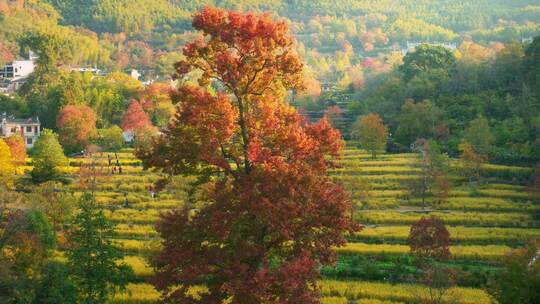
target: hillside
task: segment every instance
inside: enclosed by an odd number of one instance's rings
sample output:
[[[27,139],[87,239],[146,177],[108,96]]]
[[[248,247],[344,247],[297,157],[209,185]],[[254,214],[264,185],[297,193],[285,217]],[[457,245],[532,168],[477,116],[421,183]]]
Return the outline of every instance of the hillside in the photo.
[[[395,48],[402,48],[407,41],[460,42],[471,37],[477,42],[486,45],[496,41],[504,43],[515,39],[530,38],[539,33],[538,3],[534,1],[461,1],[458,5],[439,0],[412,1],[402,0],[398,2],[381,0],[324,2],[302,1],[272,1],[261,4],[257,1],[171,1],[167,0],[151,1],[142,0],[132,1],[64,1],[60,0],[18,1],[1,0],[0,5],[3,43],[10,54],[3,57],[18,56],[17,37],[21,31],[52,29],[62,37],[70,37],[74,54],[84,53],[66,61],[71,64],[96,65],[103,69],[133,67],[141,69],[156,69],[156,60],[164,60],[178,53],[192,30],[190,19],[193,12],[205,5],[214,5],[233,9],[263,11],[282,18],[287,18],[300,44],[300,48],[308,60],[319,60],[338,51],[343,51],[346,44],[352,46],[351,65],[362,58],[388,52]],[[139,56],[148,50],[152,59],[144,59]],[[127,63],[117,63],[124,56],[131,58]],[[330,64],[339,64],[337,59],[326,58]],[[157,76],[164,77],[167,71],[157,70]]]

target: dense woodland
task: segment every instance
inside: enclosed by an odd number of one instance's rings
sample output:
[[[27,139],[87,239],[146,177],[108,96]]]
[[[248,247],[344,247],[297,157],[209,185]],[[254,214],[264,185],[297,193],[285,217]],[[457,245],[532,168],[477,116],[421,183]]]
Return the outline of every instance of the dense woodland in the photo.
[[[420,0],[311,1],[307,0],[234,1],[142,0],[0,0],[0,65],[36,53],[36,68],[14,95],[0,95],[0,112],[20,118],[39,117],[43,131],[32,149],[26,150],[22,136],[0,139],[0,303],[154,303],[158,298],[168,303],[316,303],[332,304],[459,303],[536,303],[540,297],[540,9],[539,0]],[[75,71],[85,67],[98,68],[100,73]],[[138,80],[129,75],[134,68],[143,75]]]

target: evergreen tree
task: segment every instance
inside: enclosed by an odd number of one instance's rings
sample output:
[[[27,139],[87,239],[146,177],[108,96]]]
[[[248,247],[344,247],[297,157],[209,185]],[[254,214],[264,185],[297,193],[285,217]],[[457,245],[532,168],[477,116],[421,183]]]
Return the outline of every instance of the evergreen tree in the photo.
[[[124,255],[112,244],[112,239],[115,234],[113,224],[105,218],[103,211],[99,209],[93,196],[86,192],[80,199],[80,212],[73,221],[71,229],[67,233],[68,248],[66,252],[70,273],[79,295],[79,303],[90,304],[105,303],[109,295],[125,289],[133,274],[132,269],[124,263],[119,263]]]

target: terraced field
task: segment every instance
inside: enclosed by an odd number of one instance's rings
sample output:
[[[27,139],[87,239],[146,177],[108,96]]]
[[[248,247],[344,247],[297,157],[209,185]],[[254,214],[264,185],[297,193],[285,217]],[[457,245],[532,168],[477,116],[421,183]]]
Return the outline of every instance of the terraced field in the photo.
[[[531,204],[520,182],[527,173],[527,169],[486,165],[483,169],[488,177],[485,185],[473,190],[457,175],[453,177],[454,186],[447,201],[442,203],[429,202],[424,208],[418,200],[408,199],[405,182],[414,177],[417,171],[412,165],[414,154],[383,155],[372,161],[369,155],[357,149],[346,149],[343,154],[341,167],[330,172],[334,177],[349,186],[363,180],[369,183],[370,189],[366,194],[349,187],[356,205],[354,219],[366,226],[361,232],[351,236],[348,246],[336,249],[341,257],[336,267],[323,267],[324,280],[319,283],[326,304],[365,303],[414,303],[417,295],[428,292],[424,287],[407,283],[406,275],[415,273],[406,241],[411,223],[426,215],[434,214],[442,218],[448,224],[452,241],[450,266],[473,274],[474,279],[462,280],[452,293],[459,295],[459,303],[490,303],[487,294],[479,288],[483,280],[492,272],[497,270],[497,259],[513,247],[521,245],[530,237],[540,237],[540,206]],[[184,200],[187,180],[181,177],[164,191],[152,198],[151,185],[161,177],[157,173],[143,171],[141,164],[128,150],[117,154],[123,174],[109,174],[107,154],[101,154],[96,157],[98,171],[103,173],[96,187],[96,198],[106,211],[106,216],[116,223],[118,235],[115,241],[128,255],[125,259],[135,270],[137,281],[130,285],[128,293],[115,295],[113,303],[152,303],[160,295],[145,281],[153,273],[145,258],[159,247],[159,238],[152,225],[162,211],[181,206]],[[64,169],[65,173],[76,175],[79,166],[83,163],[89,163],[90,159],[72,159],[70,167]],[[69,186],[71,191],[78,192],[82,190],[78,181]]]

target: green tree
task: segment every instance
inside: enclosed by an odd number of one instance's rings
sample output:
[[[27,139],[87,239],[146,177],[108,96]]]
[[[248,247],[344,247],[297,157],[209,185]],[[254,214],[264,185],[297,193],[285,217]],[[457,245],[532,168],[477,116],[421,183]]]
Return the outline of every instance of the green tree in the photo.
[[[65,155],[56,135],[53,131],[46,129],[41,132],[41,135],[34,145],[33,152],[33,169],[31,173],[32,178],[34,181],[39,183],[60,178],[60,173],[57,167],[67,166],[69,162]]]
[[[68,49],[65,41],[56,34],[37,31],[24,33],[19,39],[19,43],[22,49],[35,51],[39,57],[36,68],[19,90],[19,94],[27,101],[29,112],[33,115],[40,116],[43,127],[51,128],[54,127],[57,114],[61,106],[61,91],[58,86],[61,81],[61,72],[58,68],[58,61],[67,55],[66,50]]]
[[[36,73],[40,74],[49,73],[57,70],[56,64],[62,60],[66,60],[69,54],[68,40],[64,39],[61,36],[54,32],[38,31],[33,31],[23,34],[19,39],[19,44],[22,49],[30,50],[38,54]]]
[[[133,276],[133,271],[127,264],[119,262],[124,258],[122,252],[113,245],[112,239],[115,235],[114,226],[111,222],[107,220],[102,210],[98,207],[92,194],[84,193],[80,200],[80,211],[73,221],[71,229],[67,233],[67,241],[68,247],[66,251],[67,263],[70,273],[79,295],[79,303],[90,304],[105,303],[109,296],[120,290],[125,290],[127,284]]]
[[[398,142],[404,145],[409,146],[418,139],[423,138],[427,139],[432,138],[436,138],[444,134],[444,131],[446,127],[444,120],[444,112],[429,100],[418,103],[414,103],[412,100],[408,100],[401,108],[401,112],[397,118],[398,124],[396,131],[395,137]]]
[[[451,72],[455,67],[456,62],[454,56],[450,51],[443,47],[437,46],[432,46],[425,44],[418,46],[414,52],[410,52],[403,58],[403,65],[398,68],[402,74],[405,81],[409,81],[424,72],[431,72],[435,70],[441,70],[446,71],[447,74]]]
[[[118,151],[123,147],[124,143],[123,131],[118,125],[114,125],[109,128],[98,130],[98,144],[102,146],[105,150],[110,151]]]
[[[37,281],[36,286],[35,297],[32,303],[37,304],[72,303],[77,303],[77,291],[73,283],[69,277],[69,271],[65,264],[60,262],[49,262],[42,270],[41,278]]]

